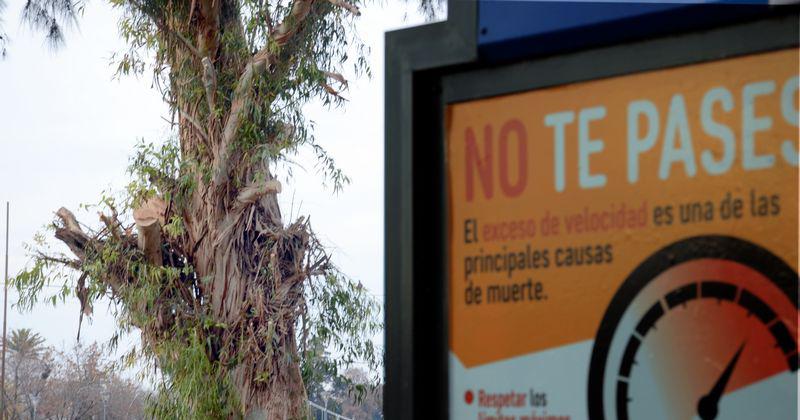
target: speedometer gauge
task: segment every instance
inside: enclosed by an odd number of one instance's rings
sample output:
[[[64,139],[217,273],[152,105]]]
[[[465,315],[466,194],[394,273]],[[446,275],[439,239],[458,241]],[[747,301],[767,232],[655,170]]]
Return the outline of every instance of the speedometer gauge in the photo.
[[[736,238],[719,236],[704,236],[686,239],[660,250],[635,269],[615,295],[600,325],[592,354],[589,383],[589,410],[591,419],[703,419],[796,419],[798,354],[797,336],[798,310],[798,275],[785,262],[759,246]]]

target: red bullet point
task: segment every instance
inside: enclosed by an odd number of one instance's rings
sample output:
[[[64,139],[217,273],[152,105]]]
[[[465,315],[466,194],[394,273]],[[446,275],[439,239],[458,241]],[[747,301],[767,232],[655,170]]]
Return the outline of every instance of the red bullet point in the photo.
[[[471,404],[473,401],[474,396],[471,390],[469,390],[465,392],[464,399],[467,404]]]

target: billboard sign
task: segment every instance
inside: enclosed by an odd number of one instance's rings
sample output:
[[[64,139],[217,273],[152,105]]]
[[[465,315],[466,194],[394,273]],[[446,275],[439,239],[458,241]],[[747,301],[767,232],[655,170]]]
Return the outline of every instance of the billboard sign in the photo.
[[[449,404],[451,419],[556,419],[797,418],[798,313],[798,48],[780,50],[448,104],[444,116],[448,272]]]

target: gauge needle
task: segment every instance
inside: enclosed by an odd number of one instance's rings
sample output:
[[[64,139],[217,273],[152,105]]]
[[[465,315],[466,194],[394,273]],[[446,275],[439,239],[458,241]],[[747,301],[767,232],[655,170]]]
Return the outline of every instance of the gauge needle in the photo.
[[[697,409],[699,417],[703,420],[714,420],[718,413],[718,405],[739,358],[744,347],[745,343],[742,344],[718,379],[709,393],[705,395],[699,400]]]

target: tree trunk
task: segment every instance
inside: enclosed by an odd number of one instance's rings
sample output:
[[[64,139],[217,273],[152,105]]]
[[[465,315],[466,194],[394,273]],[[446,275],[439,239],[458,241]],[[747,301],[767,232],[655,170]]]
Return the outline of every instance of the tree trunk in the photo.
[[[302,225],[284,228],[276,195],[279,189],[265,166],[248,168],[236,172],[238,179],[225,177],[220,184],[198,182],[202,187],[195,190],[183,215],[189,235],[190,248],[195,250],[192,260],[198,277],[212,279],[203,294],[209,298],[213,319],[227,327],[218,331],[219,347],[231,349],[229,353],[209,354],[211,359],[225,363],[232,352],[245,356],[231,372],[231,378],[248,419],[304,419],[307,411],[305,387],[300,373],[294,327],[298,315],[297,306],[302,297],[302,266],[308,241],[307,233]],[[188,117],[181,119],[180,128],[181,149],[184,156],[191,156],[206,141]],[[252,184],[259,171],[271,181],[245,191],[236,191],[235,183]],[[204,128],[211,142],[219,142],[222,135],[219,125],[212,121]],[[218,66],[237,61],[225,58],[222,52],[215,59]],[[217,68],[217,73],[235,71],[239,69]],[[246,341],[236,339],[243,333],[250,336]],[[246,319],[244,313],[253,313],[257,315]],[[206,43],[211,45],[213,36],[208,35]],[[195,115],[194,120],[211,119]],[[221,150],[219,156],[228,151]]]
[[[190,249],[194,250],[190,258],[198,277],[212,279],[202,292],[209,299],[213,319],[226,327],[217,331],[217,345],[208,357],[228,364],[232,354],[238,354],[231,376],[247,418],[286,419],[304,418],[307,413],[306,393],[299,367],[300,362],[295,335],[295,326],[301,311],[310,234],[303,219],[288,226],[284,226],[277,198],[280,186],[270,173],[267,162],[256,162],[243,158],[233,145],[242,122],[248,115],[253,80],[259,77],[286,78],[285,66],[275,65],[284,53],[288,61],[291,53],[263,50],[251,56],[227,49],[229,45],[247,45],[239,14],[239,4],[234,0],[199,0],[197,23],[197,49],[203,57],[199,59],[185,50],[176,52],[172,69],[180,69],[189,61],[196,75],[201,73],[206,94],[204,100],[186,104],[185,99],[193,96],[180,91],[181,87],[196,88],[196,83],[183,83],[176,70],[171,76],[181,117],[179,126],[181,150],[184,157],[192,156],[212,165],[213,173],[211,182],[197,174],[197,185],[182,215],[188,231]],[[291,37],[303,30],[303,20],[313,11],[329,5],[311,0],[296,0],[286,21],[277,26],[271,36],[278,48],[290,49]],[[220,74],[236,75],[239,79],[224,86]],[[211,150],[204,155],[199,155],[199,150]]]
[[[212,279],[207,292],[215,320],[227,326],[220,334],[223,346],[247,346],[251,348],[235,348],[244,358],[230,374],[248,419],[291,419],[304,418],[307,410],[305,389],[299,368],[299,356],[295,340],[296,306],[302,295],[302,274],[299,270],[307,243],[306,232],[283,228],[275,193],[270,193],[246,207],[247,212],[235,206],[233,211],[221,212],[214,204],[202,201],[202,193],[198,192],[192,200],[195,204],[185,216],[194,238],[196,270],[200,278],[208,277]],[[240,331],[261,336],[240,343],[234,339]],[[271,236],[277,245],[267,242],[261,246],[249,242],[261,236]],[[269,266],[285,268],[267,273],[259,272]],[[259,315],[245,320],[243,314],[251,311]],[[293,245],[280,255],[281,245]],[[212,359],[224,357],[220,354],[211,354]]]

